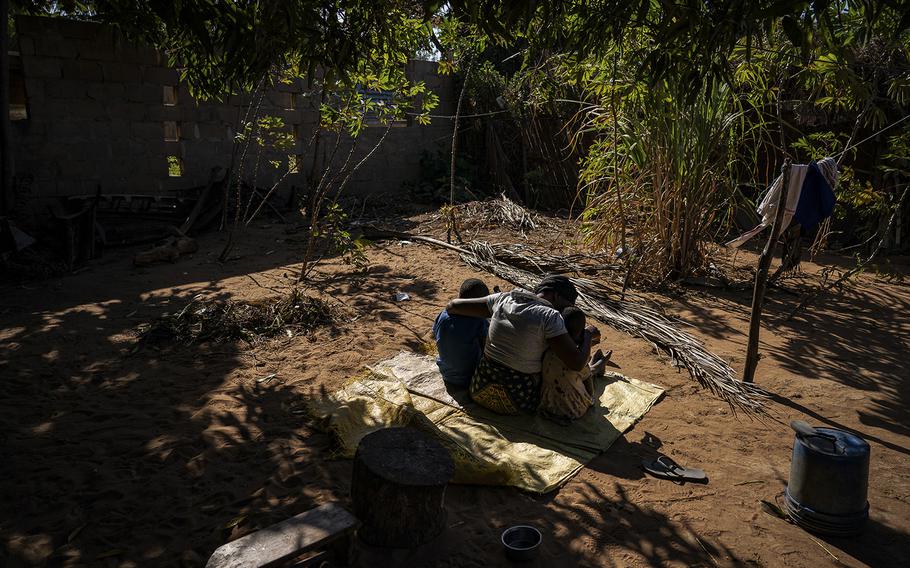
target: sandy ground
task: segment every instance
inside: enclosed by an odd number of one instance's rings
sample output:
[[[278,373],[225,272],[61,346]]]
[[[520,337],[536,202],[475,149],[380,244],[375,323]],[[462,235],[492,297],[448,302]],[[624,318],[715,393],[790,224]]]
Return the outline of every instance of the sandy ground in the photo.
[[[256,229],[236,252],[241,257],[222,265],[216,261],[224,235],[205,235],[198,253],[170,265],[133,269],[129,251],[114,251],[79,274],[0,289],[0,566],[197,566],[222,543],[330,500],[348,504],[351,462],[333,458],[331,439],[307,426],[300,410],[306,397],[321,389],[333,389],[374,361],[429,342],[432,319],[464,278],[476,275],[507,288],[507,283],[469,269],[452,253],[418,245],[381,244],[369,251],[370,269],[364,274],[331,259],[316,273],[311,289],[338,304],[341,316],[335,326],[308,337],[280,338],[255,348],[240,343],[137,349],[135,326],[183,306],[193,296],[261,298],[289,285],[301,245],[277,226]],[[533,523],[545,534],[538,566],[899,566],[910,556],[910,499],[907,350],[910,333],[910,289],[866,275],[842,294],[830,296],[792,321],[776,324],[798,298],[777,290],[769,297],[757,382],[774,394],[769,410],[779,421],[760,422],[734,413],[645,343],[600,324],[605,344],[623,373],[667,388],[667,395],[632,430],[558,491],[540,497],[509,488],[451,486],[447,494],[449,529],[438,540],[412,551],[390,551],[359,547],[358,566],[507,566],[499,542],[500,530],[514,523]],[[864,536],[852,539],[818,538],[761,511],[759,499],[777,499],[787,484],[793,435],[786,423],[795,418],[860,432],[872,445],[869,497],[872,515]],[[667,311],[694,325],[690,331],[740,370],[745,352],[749,291],[691,290],[683,295],[659,298]],[[642,475],[638,463],[659,451],[708,472],[708,485],[678,485]],[[408,292],[411,302],[391,302],[395,291]],[[570,235],[546,235],[558,248]],[[742,254],[739,264],[754,263],[754,255]]]

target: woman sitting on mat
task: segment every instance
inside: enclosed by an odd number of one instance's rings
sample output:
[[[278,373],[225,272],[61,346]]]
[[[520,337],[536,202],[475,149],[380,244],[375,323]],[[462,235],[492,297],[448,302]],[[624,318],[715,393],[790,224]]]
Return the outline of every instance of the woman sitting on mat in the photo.
[[[579,294],[567,276],[546,276],[532,292],[518,288],[508,293],[496,293],[479,299],[456,299],[449,302],[446,309],[449,314],[491,319],[484,355],[470,383],[470,394],[476,402],[489,409],[502,414],[534,413],[540,403],[542,358],[548,347],[568,368],[578,371],[587,366],[593,334],[597,331],[592,327],[586,328],[581,343],[577,344],[568,334],[560,310],[573,305]]]

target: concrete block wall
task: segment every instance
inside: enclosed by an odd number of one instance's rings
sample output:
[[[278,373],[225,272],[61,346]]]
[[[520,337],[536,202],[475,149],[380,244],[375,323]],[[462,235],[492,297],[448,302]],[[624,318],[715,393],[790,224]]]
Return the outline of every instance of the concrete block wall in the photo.
[[[178,71],[167,67],[164,57],[152,48],[130,44],[116,29],[99,24],[44,17],[17,17],[16,24],[25,83],[29,119],[13,122],[16,174],[33,174],[32,197],[36,199],[94,194],[99,185],[103,193],[166,195],[205,183],[213,166],[227,167],[230,162],[235,132],[251,101],[248,95],[231,96],[224,102],[196,101],[179,81]],[[416,181],[420,173],[419,161],[424,150],[433,151],[450,143],[452,120],[435,118],[430,126],[393,127],[380,149],[352,179],[346,192],[399,192],[404,181]],[[288,131],[296,133],[298,152],[302,152],[318,123],[318,102],[305,96],[301,80],[288,85],[280,83],[265,93],[261,113],[283,117]],[[413,61],[408,66],[409,77],[424,81],[440,96],[440,106],[433,113],[447,115],[454,113],[452,78],[437,75],[435,62]],[[269,168],[269,159],[288,160],[286,155],[260,156],[259,186],[269,186],[281,172]],[[386,128],[371,127],[358,139],[353,160],[358,161]],[[302,186],[313,155],[306,155],[301,172],[286,179],[285,184]],[[174,178],[168,174],[168,156],[177,156],[183,164],[183,175]],[[338,153],[344,157],[353,142],[345,138]],[[165,140],[166,124],[168,134],[179,129],[179,140]],[[247,167],[251,169],[256,156],[249,155]],[[323,144],[321,152],[328,153],[328,144]]]

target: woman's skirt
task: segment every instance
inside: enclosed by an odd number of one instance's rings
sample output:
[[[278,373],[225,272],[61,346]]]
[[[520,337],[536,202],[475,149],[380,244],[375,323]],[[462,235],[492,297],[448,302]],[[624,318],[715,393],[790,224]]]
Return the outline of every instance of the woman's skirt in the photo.
[[[532,374],[522,373],[500,363],[491,360],[484,355],[471,381],[470,393],[473,400],[479,404],[497,413],[513,415],[521,412],[534,413],[539,405],[541,389],[541,377],[540,373]]]

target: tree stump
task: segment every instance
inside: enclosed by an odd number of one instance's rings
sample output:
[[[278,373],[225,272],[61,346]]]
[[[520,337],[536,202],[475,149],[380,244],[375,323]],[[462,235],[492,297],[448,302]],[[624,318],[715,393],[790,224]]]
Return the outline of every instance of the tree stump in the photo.
[[[354,460],[352,484],[352,497],[355,514],[363,524],[358,533],[364,542],[375,546],[411,548],[429,541],[441,533],[445,526],[447,517],[444,502],[445,489],[454,472],[454,464],[449,453],[439,442],[412,428],[388,428],[366,435],[359,444]]]

